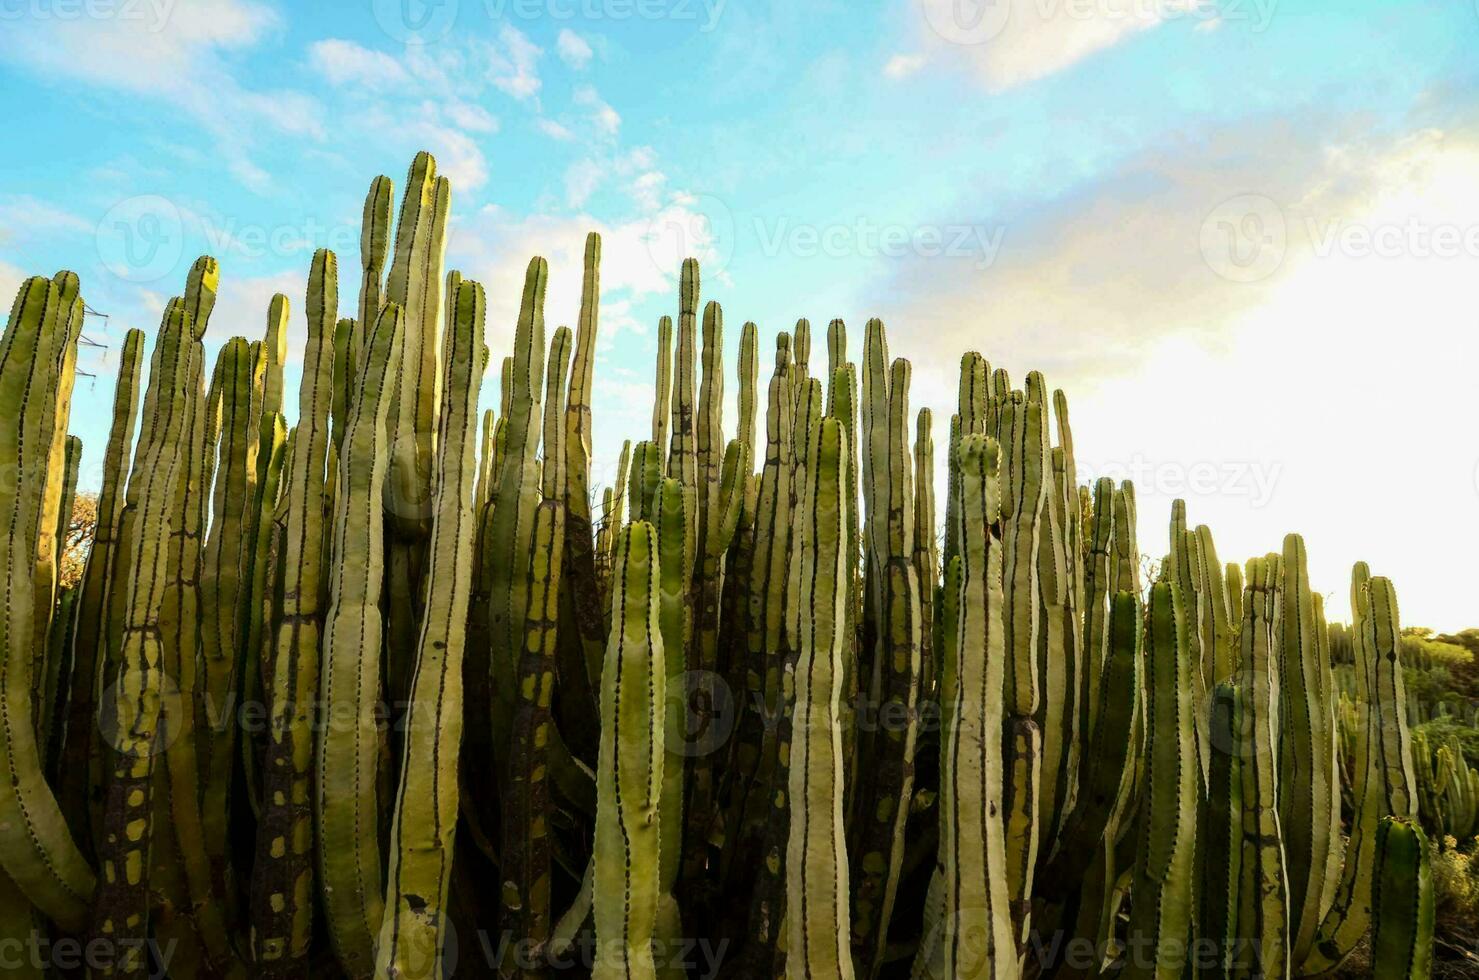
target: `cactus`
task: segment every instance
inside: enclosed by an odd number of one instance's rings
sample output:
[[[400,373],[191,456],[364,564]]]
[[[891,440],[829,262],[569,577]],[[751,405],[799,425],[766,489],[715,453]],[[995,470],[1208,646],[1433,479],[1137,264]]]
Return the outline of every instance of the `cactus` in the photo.
[[[551,714],[555,669],[559,597],[565,535],[565,510],[564,383],[570,355],[570,330],[561,326],[552,339],[547,371],[543,426],[546,457],[541,470],[541,486],[531,528],[532,553],[525,558],[525,580],[521,589],[527,603],[518,644],[517,709],[512,725],[507,782],[504,786],[504,831],[501,855],[505,864],[505,901],[517,934],[539,945],[547,939],[550,926],[550,843],[548,833],[550,803],[548,783],[549,747],[554,726]]]
[[[959,595],[957,636],[951,682],[942,692],[949,707],[943,751],[945,834],[941,841],[944,890],[943,977],[1017,977],[1016,949],[1011,908],[1004,827],[996,817],[1003,792],[1003,764],[997,748],[1003,707],[994,695],[1003,682],[1006,655],[1003,616],[1004,543],[996,537],[1001,505],[998,447],[992,438],[973,432],[963,437],[957,449],[959,526],[956,532],[958,552],[963,560]]]
[[[1424,976],[1434,944],[1426,835],[1471,835],[1479,824],[1479,776],[1441,729],[1408,730],[1435,710],[1407,694],[1403,668],[1435,666],[1401,629],[1392,583],[1355,568],[1350,629],[1328,623],[1297,534],[1276,553],[1228,566],[1177,501],[1166,561],[1143,583],[1133,484],[1080,486],[1066,396],[1029,371],[1020,387],[978,353],[964,355],[947,431],[943,516],[936,508],[934,408],[910,409],[910,363],[890,359],[882,322],[870,320],[856,364],[841,319],[829,322],[824,372],[806,318],[777,337],[761,451],[755,429],[758,327],[746,322],[738,342],[736,431],[725,434],[723,309],[701,299],[698,262],[683,262],[676,315],[659,322],[652,424],[601,487],[594,472],[601,239],[587,237],[576,326],[545,332],[546,261],[531,261],[496,407],[480,412],[485,297],[477,284],[442,270],[452,188],[428,154],[417,155],[393,225],[391,181],[376,177],[363,204],[356,316],[339,318],[333,254],[314,255],[295,430],[284,424],[289,302],[274,295],[262,339],[228,339],[207,376],[203,345],[221,270],[202,256],[166,310],[141,399],[141,333],[125,336],[93,544],[80,584],[60,589],[55,571],[77,482],[80,444],[67,434],[83,284],[70,272],[23,283],[0,344],[0,446],[15,474],[0,484],[9,600],[0,619],[1,755],[0,940],[94,937],[125,953],[98,974],[137,975],[165,959],[173,976],[434,976],[464,972],[534,977],[567,972],[581,950],[598,978],[690,976],[696,940],[733,976],[874,977],[906,969],[915,977],[1327,976],[1373,927],[1377,976]],[[469,940],[501,925],[501,947]]]
[[[1375,925],[1372,938],[1372,975],[1397,980],[1425,980],[1431,973],[1434,921],[1434,902],[1429,844],[1421,829],[1413,819],[1388,815],[1378,825],[1376,847],[1376,873],[1373,889]]]
[[[1146,638],[1146,745],[1145,800],[1138,859],[1134,874],[1134,901],[1130,917],[1126,977],[1174,978],[1183,975],[1192,935],[1197,802],[1201,792],[1198,774],[1195,691],[1190,675],[1200,668],[1200,658],[1192,657],[1185,641],[1187,634],[1179,619],[1183,606],[1175,601],[1172,583],[1162,581],[1152,586],[1148,603]]]
[[[291,459],[291,478],[285,488],[286,520],[283,547],[282,603],[277,623],[271,673],[269,735],[263,773],[263,809],[258,828],[252,887],[253,957],[262,976],[302,975],[311,937],[313,860],[312,849],[311,777],[313,753],[312,715],[319,679],[323,526],[322,496],[328,446],[333,363],[332,338],[338,300],[336,259],[331,251],[318,250],[310,270],[305,308],[308,324],[303,383],[299,395],[299,421]]]
[[[58,802],[73,836],[87,855],[93,853],[92,808],[87,793],[91,778],[78,778],[94,770],[93,758],[99,755],[95,717],[100,692],[97,685],[107,588],[113,577],[123,508],[125,469],[131,456],[133,433],[139,402],[140,361],[145,339],[142,330],[128,330],[121,349],[109,436],[104,456],[101,487],[96,504],[96,526],[76,601],[76,630],[72,638],[64,727],[57,772],[70,774],[58,787]]]
[[[463,724],[460,684],[472,561],[478,393],[483,369],[484,291],[478,283],[462,280],[450,300],[453,305],[445,346],[446,363],[434,484],[435,496],[426,604],[406,720],[407,727],[391,836],[387,892],[376,957],[376,976],[430,978],[441,976],[446,907],[458,807],[458,754]],[[373,441],[380,441],[381,414],[375,405]],[[558,559],[551,562],[550,578],[558,578]],[[563,510],[564,500],[555,500],[554,508]],[[559,533],[558,523],[545,534]]]
[[[897,894],[907,811],[913,788],[913,759],[918,728],[917,699],[921,662],[920,589],[913,561],[912,476],[908,443],[908,401],[911,370],[908,360],[896,359],[886,377],[887,348],[881,321],[869,322],[863,360],[866,364],[864,403],[870,406],[863,426],[867,448],[864,460],[864,479],[877,510],[870,509],[868,520],[874,587],[871,597],[877,629],[873,693],[870,699],[877,720],[867,746],[867,767],[856,797],[869,803],[855,813],[850,850],[860,870],[853,883],[852,931],[857,974],[870,979],[879,969]]]
[[[321,891],[329,934],[342,968],[351,976],[369,976],[375,964],[374,942],[379,933],[383,892],[379,838],[375,832],[379,814],[376,774],[380,735],[376,714],[380,685],[382,618],[379,602],[383,575],[383,521],[378,489],[383,485],[388,464],[385,431],[389,403],[384,391],[394,378],[403,314],[394,303],[382,307],[366,343],[356,395],[347,416],[333,526],[334,566],[329,588],[330,604],[324,627],[321,697],[327,721],[317,743],[317,840],[322,878]]]
[[[1280,665],[1281,768],[1279,786],[1280,824],[1286,841],[1292,963],[1304,963],[1334,886],[1328,869],[1339,869],[1338,784],[1335,769],[1336,750],[1329,664],[1325,652],[1309,582],[1304,541],[1297,535],[1289,535],[1284,541],[1283,562],[1285,581],[1281,614],[1282,647]]]
[[[11,477],[0,482],[0,515],[7,517],[7,592],[12,598],[0,618],[0,667],[3,671],[3,733],[0,737],[0,755],[11,778],[0,780],[0,819],[25,832],[6,834],[0,846],[0,866],[31,903],[65,928],[77,930],[85,919],[94,884],[93,873],[70,833],[44,777],[32,706],[31,662],[35,633],[35,572],[40,531],[40,495],[50,463],[51,429],[57,391],[45,383],[64,346],[63,291],[56,281],[34,277],[21,284],[0,347],[0,401],[14,408],[0,424],[0,456],[13,468]]]
[[[1240,864],[1238,936],[1247,942],[1246,954],[1250,962],[1239,959],[1239,969],[1254,969],[1272,980],[1288,975],[1290,945],[1285,858],[1277,804],[1277,749],[1278,661],[1272,650],[1274,639],[1270,618],[1278,608],[1276,599],[1277,559],[1250,559],[1244,600],[1238,685],[1245,725],[1239,728],[1246,754],[1242,764],[1243,842]]]
[[[658,807],[662,784],[665,695],[664,656],[659,619],[659,567],[655,529],[646,522],[633,522],[617,538],[611,617],[613,622],[602,673],[600,763],[598,767],[598,803],[594,850],[594,912],[597,946],[593,977],[597,979],[651,980],[656,976],[651,945],[659,900],[659,836]]]
[[[848,624],[847,498],[843,491],[847,454],[846,430],[838,419],[827,417],[817,427],[802,505],[799,571],[802,594],[813,597],[809,622],[800,630],[788,794],[797,813],[789,823],[786,863],[786,944],[789,976],[852,978],[853,972],[848,942],[848,869],[843,818],[843,745],[839,712]]]
[[[152,792],[164,683],[160,637],[160,619],[171,535],[171,519],[187,457],[184,446],[201,380],[192,322],[184,302],[176,299],[168,305],[155,349],[159,374],[151,374],[149,405],[152,417],[135,458],[130,487],[137,481],[139,506],[128,572],[118,670],[111,691],[105,692],[102,711],[112,718],[113,753],[104,811],[104,834],[99,851],[101,873],[93,904],[93,931],[124,950],[110,972],[130,977],[143,975],[149,900],[149,854],[153,831]]]

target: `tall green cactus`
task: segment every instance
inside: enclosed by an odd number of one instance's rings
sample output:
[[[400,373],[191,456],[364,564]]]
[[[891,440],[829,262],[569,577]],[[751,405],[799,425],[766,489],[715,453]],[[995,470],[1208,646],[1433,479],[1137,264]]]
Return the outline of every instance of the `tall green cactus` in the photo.
[[[472,567],[478,394],[483,370],[484,294],[480,284],[461,280],[454,295],[445,352],[446,363],[434,479],[435,500],[424,615],[406,719],[406,733],[391,836],[385,910],[377,944],[375,976],[433,979],[442,975],[447,898],[458,809],[458,755],[463,725],[460,680]],[[551,577],[558,575],[558,560],[552,562]]]
[[[908,404],[911,369],[908,360],[898,359],[886,374],[887,349],[882,322],[869,322],[864,353],[866,402],[864,480],[871,487],[868,541],[875,573],[873,595],[877,633],[871,707],[875,715],[867,748],[867,767],[855,798],[863,802],[855,813],[849,852],[860,871],[853,882],[852,923],[855,968],[861,977],[872,978],[880,967],[898,887],[908,806],[913,790],[913,759],[918,730],[918,685],[921,666],[920,587],[913,561],[913,497]]]
[[[1010,904],[1010,887],[1005,844],[1006,830],[997,816],[1003,794],[1003,763],[998,745],[1004,707],[995,694],[1004,682],[1005,649],[1003,572],[1004,546],[997,536],[1001,510],[1000,454],[994,438],[973,432],[962,437],[957,452],[959,525],[954,534],[963,564],[959,590],[957,638],[950,685],[943,689],[948,720],[942,747],[944,835],[941,844],[944,891],[943,977],[965,978],[1017,977],[1017,956]]]
[[[554,725],[551,712],[554,685],[560,582],[563,568],[566,460],[564,440],[565,381],[569,362],[571,337],[569,329],[563,326],[555,331],[548,362],[543,423],[545,457],[531,529],[531,552],[524,559],[522,590],[525,604],[524,619],[515,626],[519,657],[516,676],[516,711],[512,724],[503,813],[504,900],[516,935],[540,945],[546,940],[551,926],[549,757]]]
[[[185,459],[183,445],[200,382],[192,322],[183,301],[173,300],[167,308],[157,344],[158,375],[151,375],[151,422],[136,454],[130,485],[138,481],[136,528],[123,606],[125,613],[117,676],[101,707],[114,720],[112,763],[104,812],[104,835],[99,851],[101,874],[93,905],[93,929],[98,936],[119,944],[122,954],[106,973],[130,977],[141,976],[146,968],[143,940],[148,937],[149,855],[153,829],[152,794],[164,679],[162,673],[159,622],[172,528],[170,520]]]
[[[58,772],[68,774],[58,788],[58,802],[74,837],[86,855],[92,853],[94,839],[88,791],[94,758],[100,754],[95,719],[99,696],[98,679],[107,587],[112,580],[125,498],[125,474],[131,454],[134,427],[139,405],[140,364],[144,345],[144,332],[133,328],[126,333],[121,349],[109,436],[103,459],[102,481],[95,508],[96,518],[93,539],[81,580],[76,609],[76,629],[73,638]]]
[[[297,976],[306,969],[313,909],[313,823],[310,798],[314,751],[312,723],[320,673],[320,627],[322,613],[323,512],[322,501],[329,442],[329,413],[332,399],[333,337],[338,298],[337,260],[331,251],[318,250],[310,267],[306,303],[307,333],[297,430],[285,493],[286,513],[281,607],[275,632],[271,677],[268,742],[264,761],[262,818],[259,823],[251,895],[254,961],[261,976]]]
[[[1373,888],[1375,923],[1372,939],[1372,967],[1374,976],[1396,980],[1425,980],[1431,975],[1434,923],[1434,901],[1430,851],[1427,839],[1414,819],[1387,815],[1378,825],[1376,847],[1376,876]]]
[[[656,533],[651,524],[636,521],[618,535],[612,598],[612,628],[602,673],[600,763],[597,770],[598,802],[594,847],[594,914],[597,944],[593,975],[596,980],[652,980],[656,976],[652,947],[659,896],[659,807],[664,759],[665,674],[662,666],[664,655],[659,619],[659,568]]]
[[[75,932],[85,920],[94,884],[93,872],[72,837],[45,779],[35,732],[30,671],[34,639],[34,601],[36,553],[40,524],[40,492],[49,462],[50,424],[57,392],[43,383],[59,355],[65,329],[62,291],[57,282],[36,276],[21,284],[0,347],[0,402],[11,407],[0,424],[0,456],[11,468],[11,477],[0,481],[0,512],[6,531],[6,587],[11,599],[0,613],[0,721],[0,759],[10,777],[0,781],[0,819],[20,831],[0,836],[0,866],[25,896],[45,914]]]
[[[1194,692],[1190,674],[1200,668],[1200,660],[1189,655],[1171,583],[1163,581],[1151,586],[1146,629],[1146,720],[1145,800],[1127,943],[1126,977],[1178,978],[1183,975],[1191,951],[1196,846],[1196,810],[1200,792]]]
[[[400,307],[391,302],[380,309],[365,345],[356,394],[347,418],[333,522],[333,570],[329,585],[330,603],[325,622],[320,694],[326,717],[316,747],[316,826],[322,898],[329,935],[341,965],[349,976],[371,976],[383,905],[377,773],[381,734],[377,714],[381,685],[382,594],[384,538],[381,493],[389,462],[385,431],[389,402],[385,392],[394,379],[403,319]]]
[[[1322,658],[1324,644],[1309,581],[1306,550],[1302,538],[1292,534],[1285,538],[1282,563],[1285,577],[1280,623],[1282,640],[1280,671],[1281,767],[1279,786],[1280,822],[1284,835],[1287,863],[1292,964],[1304,963],[1335,884],[1331,871],[1339,872],[1339,787],[1336,769],[1336,742],[1333,710],[1333,685],[1328,660]]]
[[[801,508],[799,553],[801,594],[811,597],[809,618],[800,632],[788,795],[795,812],[790,821],[787,847],[786,940],[788,976],[850,978],[854,975],[848,943],[848,868],[843,817],[843,744],[839,709],[848,623],[847,497],[843,491],[847,452],[846,432],[839,419],[823,418],[816,432]]]
[[[1242,766],[1243,845],[1240,863],[1238,934],[1247,947],[1240,951],[1238,967],[1275,980],[1288,976],[1290,945],[1285,858],[1277,804],[1278,783],[1277,746],[1279,667],[1271,619],[1278,607],[1276,599],[1277,556],[1249,560],[1243,608],[1239,678],[1240,699],[1246,724],[1240,731],[1245,753]]]

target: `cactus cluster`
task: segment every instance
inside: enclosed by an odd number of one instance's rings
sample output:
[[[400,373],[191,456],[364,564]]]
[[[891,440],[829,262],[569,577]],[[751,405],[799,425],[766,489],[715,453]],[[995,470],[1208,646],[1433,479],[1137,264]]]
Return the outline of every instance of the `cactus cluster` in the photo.
[[[587,239],[576,328],[545,329],[546,261],[529,263],[511,353],[491,363],[482,286],[442,267],[452,188],[419,154],[392,222],[393,182],[377,176],[364,206],[356,317],[341,319],[337,256],[320,250],[308,269],[298,411],[284,410],[289,299],[273,298],[262,337],[226,339],[208,366],[204,342],[221,272],[203,257],[163,313],[141,397],[142,334],[124,340],[92,549],[80,584],[59,590],[54,568],[81,452],[66,430],[82,304],[76,275],[24,282],[0,345],[0,453],[16,470],[0,487],[9,553],[0,628],[0,761],[0,936],[93,939],[117,951],[86,970],[118,977],[741,977],[1312,977],[1334,972],[1369,934],[1377,977],[1426,977],[1434,928],[1427,833],[1473,834],[1479,821],[1479,777],[1456,750],[1409,734],[1393,585],[1356,567],[1350,628],[1328,627],[1297,534],[1278,552],[1227,566],[1179,502],[1155,581],[1143,581],[1133,485],[1079,486],[1066,398],[1034,371],[1020,385],[977,353],[965,354],[949,423],[943,501],[936,500],[933,414],[911,406],[911,363],[890,357],[883,322],[868,321],[855,362],[842,321],[828,324],[823,369],[806,319],[778,336],[761,419],[757,325],[740,328],[736,430],[726,435],[724,311],[702,297],[698,262],[683,262],[676,320],[661,321],[650,437],[625,445],[611,485],[593,484],[591,417],[599,333],[601,239]],[[499,377],[500,404],[479,414],[479,390],[489,369]],[[1350,690],[1332,669],[1332,644],[1345,651]]]

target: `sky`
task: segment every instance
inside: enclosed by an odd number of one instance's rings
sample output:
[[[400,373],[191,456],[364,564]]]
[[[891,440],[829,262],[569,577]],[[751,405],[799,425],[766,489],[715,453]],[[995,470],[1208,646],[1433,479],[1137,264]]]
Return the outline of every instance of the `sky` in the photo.
[[[683,255],[701,259],[705,297],[723,303],[731,354],[746,319],[762,329],[762,374],[768,374],[770,336],[807,316],[819,335],[834,316],[850,323],[855,351],[869,316],[885,320],[891,353],[914,362],[913,405],[933,407],[943,447],[960,353],[974,348],[1017,380],[1034,368],[1069,396],[1081,477],[1133,478],[1138,489],[1141,551],[1163,554],[1171,499],[1186,498],[1191,522],[1210,524],[1224,562],[1276,550],[1288,531],[1306,536],[1313,582],[1336,619],[1347,615],[1350,565],[1360,559],[1396,582],[1405,623],[1450,630],[1479,624],[1479,451],[1473,381],[1479,351],[1479,0],[533,0],[370,0],[292,4],[278,0],[0,0],[0,108],[9,138],[0,150],[0,293],[11,295],[24,276],[75,269],[93,311],[71,425],[86,444],[81,485],[97,486],[121,338],[129,326],[152,331],[196,254],[216,255],[223,275],[207,349],[234,335],[260,336],[272,293],[292,298],[299,355],[307,264],[319,246],[340,254],[342,313],[354,313],[361,202],[373,176],[386,173],[401,187],[415,151],[430,150],[454,186],[447,265],[486,285],[494,356],[508,352],[525,264],[536,253],[550,260],[549,324],[574,322],[584,233],[603,233],[603,294],[595,402],[596,472],[609,478],[621,441],[648,433],[657,317],[676,312],[676,278]],[[483,404],[496,406],[496,377],[488,376]]]

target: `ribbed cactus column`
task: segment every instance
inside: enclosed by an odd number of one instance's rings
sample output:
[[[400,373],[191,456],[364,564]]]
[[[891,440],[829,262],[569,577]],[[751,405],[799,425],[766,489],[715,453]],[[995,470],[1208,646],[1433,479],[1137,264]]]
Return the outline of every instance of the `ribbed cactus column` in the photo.
[[[1200,660],[1189,656],[1171,583],[1162,581],[1151,587],[1146,630],[1146,748],[1145,799],[1128,934],[1124,977],[1178,979],[1186,971],[1191,948],[1196,844],[1196,810],[1200,793],[1194,691],[1190,672],[1200,669]]]
[[[843,744],[839,710],[849,620],[846,497],[844,487],[848,441],[841,421],[825,417],[818,428],[800,509],[800,594],[811,597],[808,617],[800,632],[789,783],[790,817],[786,861],[787,975],[793,978],[851,978],[853,974],[848,940],[848,869],[843,820]]]
[[[503,786],[503,848],[504,900],[513,934],[523,941],[543,944],[551,927],[549,755],[554,723],[551,711],[554,685],[560,582],[563,568],[566,460],[564,442],[565,379],[569,363],[571,335],[567,326],[556,329],[550,348],[543,408],[544,465],[531,528],[531,552],[524,560],[521,587],[526,600],[524,621],[511,625],[518,640],[519,657],[516,678],[516,710],[512,726],[507,780]],[[520,969],[529,976],[543,972]]]
[[[1243,780],[1245,719],[1239,687],[1231,681],[1223,681],[1211,693],[1209,716],[1210,766],[1197,843],[1201,874],[1198,901],[1198,938],[1206,945],[1212,961],[1202,957],[1200,976],[1215,978],[1231,978],[1237,965],[1238,943],[1239,885],[1243,844]]]
[[[458,810],[458,757],[463,725],[460,679],[472,569],[478,397],[483,368],[484,294],[480,284],[461,280],[454,295],[445,352],[445,372],[434,478],[435,502],[429,557],[426,605],[415,666],[391,837],[385,911],[380,931],[375,976],[436,979],[442,975],[447,899]],[[541,655],[549,659],[553,635],[540,636]],[[545,616],[553,616],[554,597],[546,591]],[[557,522],[544,530],[551,538],[561,530]],[[551,563],[550,580],[558,579],[557,559]],[[558,477],[548,477],[546,490],[553,490]],[[552,461],[546,472],[560,470]],[[563,510],[563,498],[552,503]]]
[[[108,441],[104,453],[101,488],[97,497],[95,530],[76,601],[76,629],[73,636],[67,702],[63,710],[65,728],[57,772],[63,777],[58,788],[58,802],[74,837],[85,853],[93,853],[93,838],[89,800],[90,775],[100,752],[95,716],[99,697],[98,678],[107,589],[113,578],[117,544],[125,501],[124,482],[132,447],[134,426],[139,407],[139,383],[144,333],[133,328],[126,333],[121,349]]]
[[[661,665],[664,657],[658,613],[659,569],[655,529],[646,522],[635,522],[619,533],[613,579],[612,628],[602,673],[601,710],[602,728],[597,783],[598,802],[594,857],[595,980],[651,980],[656,976],[651,945],[659,896],[659,807],[664,759],[665,676]]]
[[[998,438],[1002,445],[1004,469],[1002,503],[1003,540],[1004,630],[1007,657],[1004,693],[1004,812],[1009,890],[1019,942],[1025,942],[1030,906],[1032,872],[1036,864],[1039,834],[1038,814],[1043,744],[1035,716],[1040,698],[1038,654],[1043,588],[1039,575],[1038,552],[1043,532],[1043,515],[1052,478],[1047,413],[1041,377],[1034,374],[1028,378],[1027,392],[1014,392],[999,401]]]
[[[1301,964],[1308,954],[1335,883],[1333,872],[1339,871],[1340,845],[1338,834],[1332,836],[1332,824],[1338,824],[1339,792],[1334,721],[1331,709],[1334,688],[1328,661],[1322,658],[1324,647],[1309,581],[1306,551],[1302,538],[1292,534],[1285,538],[1283,549],[1284,585],[1281,614],[1281,769],[1279,787],[1280,820],[1285,842],[1290,898],[1291,963]]]
[[[190,415],[183,434],[181,470],[171,522],[171,541],[166,563],[167,580],[159,615],[161,664],[167,684],[160,721],[164,765],[156,768],[156,816],[162,829],[155,841],[152,859],[160,870],[153,887],[159,904],[179,911],[155,924],[155,938],[163,944],[174,944],[176,970],[205,976],[244,975],[244,968],[231,945],[222,905],[215,897],[201,811],[196,713],[202,687],[200,679],[202,536],[206,525],[225,387],[232,382],[250,381],[247,343],[239,338],[223,347],[212,374],[211,386],[201,397],[198,374],[205,362],[199,341],[192,356],[197,377],[191,392]]]
[[[0,456],[11,469],[9,478],[0,481],[0,518],[4,518],[6,590],[11,597],[0,613],[0,759],[9,777],[0,781],[0,820],[16,829],[0,838],[0,865],[34,906],[66,928],[77,931],[85,920],[95,878],[86,860],[71,837],[56,801],[45,782],[32,705],[31,664],[34,647],[34,597],[41,494],[49,459],[51,421],[57,391],[43,383],[60,357],[66,326],[62,290],[56,281],[34,276],[19,288],[0,347],[0,403],[8,407],[0,424]]]
[[[159,625],[171,531],[170,519],[184,462],[183,444],[192,408],[192,387],[199,385],[192,323],[183,302],[176,299],[167,308],[157,344],[155,361],[160,373],[151,376],[150,419],[136,456],[130,484],[138,481],[136,532],[122,607],[126,610],[117,676],[100,709],[115,720],[111,773],[104,813],[104,836],[99,849],[101,874],[93,908],[93,929],[98,938],[121,945],[124,954],[103,975],[141,976],[147,966],[143,942],[148,937],[149,854],[152,832],[152,792],[163,686]]]
[[[873,978],[879,970],[898,888],[907,810],[913,788],[913,759],[918,730],[917,704],[921,655],[919,582],[913,560],[913,497],[908,404],[911,370],[908,360],[896,359],[886,375],[887,348],[882,322],[869,322],[863,360],[866,366],[864,402],[870,406],[864,426],[864,480],[871,488],[868,538],[874,574],[873,601],[877,626],[870,737],[860,772],[864,777],[857,790],[849,853],[858,871],[853,880],[852,925],[855,968],[860,977]]]
[[[942,939],[944,978],[1015,978],[1018,974],[1003,826],[999,818],[1003,773],[999,736],[1002,724],[1001,688],[1007,656],[1003,626],[1003,546],[996,536],[1001,504],[998,446],[990,437],[973,433],[962,437],[957,453],[959,480],[957,546],[963,562],[959,588],[957,637],[949,685],[941,690],[947,701],[947,725],[942,745],[944,836],[941,843],[945,905]]]
[[[323,667],[320,686],[324,723],[319,733],[316,762],[317,792],[316,813],[322,900],[331,941],[342,968],[352,978],[372,975],[383,904],[377,775],[381,736],[377,714],[381,685],[382,595],[384,546],[382,488],[389,465],[385,430],[389,403],[386,390],[394,379],[403,319],[399,305],[383,306],[365,343],[356,394],[347,415],[333,522],[333,565],[329,588],[330,604],[325,623]]]
[[[1431,975],[1434,922],[1434,902],[1430,851],[1427,839],[1414,819],[1388,815],[1379,823],[1376,845],[1376,877],[1374,886],[1375,926],[1372,938],[1372,976],[1397,980],[1425,980]]]
[[[1244,598],[1238,688],[1245,724],[1240,730],[1242,752],[1243,845],[1241,854],[1237,930],[1242,943],[1237,966],[1273,980],[1288,976],[1290,943],[1285,858],[1277,804],[1278,782],[1277,717],[1279,673],[1271,618],[1278,608],[1276,592],[1278,558],[1250,559]]]
[[[1340,878],[1329,909],[1320,924],[1313,946],[1301,967],[1302,975],[1319,975],[1340,966],[1364,936],[1372,920],[1373,889],[1378,871],[1376,845],[1379,822],[1388,815],[1406,819],[1416,814],[1400,652],[1394,593],[1386,579],[1372,579],[1364,562],[1353,568],[1351,592],[1352,625],[1351,634],[1354,648],[1357,722],[1351,792],[1355,807]],[[1378,616],[1372,599],[1380,598],[1383,608]]]
[[[751,880],[768,800],[764,799],[772,768],[773,733],[769,722],[780,703],[779,669],[787,638],[784,627],[787,604],[793,504],[793,420],[789,335],[781,334],[778,338],[774,367],[768,390],[765,456],[756,500],[753,555],[744,623],[747,642],[744,673],[745,685],[730,763],[731,806],[725,822],[737,828],[727,839],[721,867],[728,888]]]
[[[391,537],[387,551],[387,693],[392,704],[407,698],[420,621],[422,568],[432,513],[432,465],[442,382],[439,366],[439,338],[443,325],[443,266],[451,192],[449,180],[437,174],[436,161],[424,151],[417,154],[409,170],[397,225],[392,259],[384,290],[384,300],[401,305],[404,314],[398,384],[393,393],[390,411],[392,431],[391,468],[385,493]]]
[[[593,232],[586,237],[579,317],[574,343],[568,398],[563,423],[566,461],[564,573],[567,582],[560,592],[561,618],[575,628],[560,639],[563,716],[571,722],[570,734],[595,733],[596,681],[588,665],[600,663],[606,636],[604,593],[599,580],[591,511],[592,397],[594,382],[599,313],[601,238]],[[581,738],[579,752],[587,752],[591,739]]]
[[[312,721],[319,680],[324,486],[332,392],[332,341],[338,300],[337,263],[333,253],[322,249],[313,256],[305,306],[308,330],[299,400],[299,420],[291,461],[291,479],[287,481],[281,616],[277,626],[271,676],[269,736],[263,764],[263,809],[258,828],[251,894],[254,960],[260,976],[300,976],[306,968],[313,908],[313,826],[310,797],[314,743]]]

